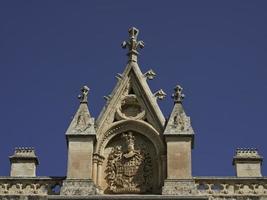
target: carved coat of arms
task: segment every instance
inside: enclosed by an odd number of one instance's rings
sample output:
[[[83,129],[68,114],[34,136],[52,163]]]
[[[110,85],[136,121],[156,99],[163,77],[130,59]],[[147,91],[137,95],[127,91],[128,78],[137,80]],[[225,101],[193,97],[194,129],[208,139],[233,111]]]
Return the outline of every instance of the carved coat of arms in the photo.
[[[126,149],[124,152],[122,146],[118,146],[112,149],[111,153],[109,154],[108,159],[106,171],[107,176],[106,177],[107,182],[109,191],[113,193],[144,193],[152,191],[152,163],[151,158],[148,152],[143,148],[135,148],[135,138],[132,132],[122,134],[123,139],[125,139]]]

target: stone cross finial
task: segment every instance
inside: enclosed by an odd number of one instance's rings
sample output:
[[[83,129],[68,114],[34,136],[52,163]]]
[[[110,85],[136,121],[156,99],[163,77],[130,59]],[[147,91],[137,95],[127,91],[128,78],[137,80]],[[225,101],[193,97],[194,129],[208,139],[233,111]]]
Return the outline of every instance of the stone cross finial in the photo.
[[[174,98],[174,103],[182,103],[182,102],[185,97],[185,96],[182,92],[183,88],[179,85],[177,85],[174,89],[174,93],[172,95],[173,100]]]
[[[87,97],[88,99],[88,94],[90,89],[89,89],[86,85],[82,87],[81,90],[82,93],[78,96],[78,98],[80,101],[80,103],[87,103],[88,101]]]
[[[124,41],[121,46],[125,49],[126,48],[130,49],[129,50],[129,52],[127,54],[129,58],[129,61],[137,62],[137,55],[139,54],[137,50],[139,48],[144,48],[144,42],[142,41],[137,41],[137,37],[139,33],[139,30],[137,28],[133,27],[131,28],[130,28],[128,32],[129,32],[129,41]]]

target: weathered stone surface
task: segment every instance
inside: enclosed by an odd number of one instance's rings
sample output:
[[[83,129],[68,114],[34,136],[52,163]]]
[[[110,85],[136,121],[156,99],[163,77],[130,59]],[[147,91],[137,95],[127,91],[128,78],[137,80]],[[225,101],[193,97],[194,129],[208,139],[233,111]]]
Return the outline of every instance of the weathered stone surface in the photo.
[[[63,185],[60,192],[60,195],[73,196],[83,196],[94,195],[98,193],[98,190],[92,180],[83,180],[85,179],[79,180],[75,179],[73,180],[65,180],[63,183]]]
[[[89,195],[91,196],[84,197],[70,196],[66,197],[60,196],[49,196],[48,199],[59,200],[83,200],[162,200],[160,199],[165,200],[208,200],[208,197],[202,196],[197,196],[199,197],[194,196],[188,197],[190,196],[182,196],[158,195],[100,195],[94,196],[96,195]]]
[[[188,179],[192,178],[191,153],[191,137],[185,137],[187,136],[181,137],[170,136],[166,137],[165,138],[167,145],[167,179]]]
[[[182,92],[182,86],[177,85],[174,90],[175,90],[172,96],[174,100],[174,106],[171,114],[163,134],[164,134],[167,148],[167,178],[165,181],[178,179],[192,179],[191,153],[191,149],[193,146],[194,132],[192,128],[190,118],[186,115],[182,105],[182,101],[185,96]]]
[[[0,194],[1,196],[20,195],[24,196],[27,195],[32,195],[43,196],[48,195],[59,194],[59,191],[62,184],[63,179],[65,179],[65,177],[16,177],[0,177]]]
[[[68,136],[68,159],[67,178],[70,179],[92,179],[92,171],[93,143],[95,138],[87,135],[83,136]]]
[[[197,189],[199,195],[207,195],[211,197],[230,198],[230,197],[241,196],[247,197],[249,196],[266,197],[267,195],[267,179],[265,178],[261,178],[249,177],[245,178],[229,177],[198,177],[193,179],[196,185]]]
[[[88,97],[89,89],[86,85],[81,88],[81,93],[78,97],[80,100],[80,105],[73,119],[68,128],[66,133],[68,148],[68,158],[67,175],[67,179],[92,179],[93,153],[94,144],[96,133],[94,123],[94,118],[91,117],[87,104],[88,102]]]
[[[152,193],[153,189],[153,167],[154,167],[150,153],[146,147],[144,142],[142,146],[139,142],[139,147],[136,142],[135,135],[131,132],[122,134],[122,140],[126,140],[125,141],[123,146],[116,146],[112,148],[110,153],[109,153],[105,171],[106,175],[105,179],[106,179],[108,186],[107,191],[116,194],[131,194],[138,193],[136,194],[145,193]]]
[[[262,177],[261,170],[261,166],[263,158],[261,157],[256,149],[246,149],[242,148],[236,150],[236,154],[233,159],[233,165],[235,165],[236,169],[236,173],[237,177]]]
[[[165,92],[161,89],[153,93],[147,84],[147,80],[152,80],[156,74],[152,69],[143,74],[140,69],[137,61],[139,49],[144,47],[144,43],[137,38],[139,31],[134,27],[129,30],[129,40],[123,43],[123,47],[128,49],[128,62],[123,73],[116,76],[118,82],[111,94],[104,97],[107,101],[96,122],[90,114],[88,107],[88,98],[89,90],[88,86],[83,86],[79,95],[80,105],[66,132],[68,148],[68,158],[67,177],[35,177],[35,170],[38,160],[32,149],[25,148],[16,150],[14,155],[10,157],[11,165],[11,177],[0,177],[0,199],[31,200],[58,199],[81,199],[132,200],[147,199],[151,200],[168,199],[187,200],[191,199],[224,200],[265,200],[267,196],[267,178],[261,177],[261,166],[262,158],[255,149],[239,149],[235,155],[233,163],[236,167],[237,177],[192,177],[191,150],[194,145],[194,133],[189,115],[187,116],[182,104],[184,97],[181,86],[177,85],[172,96],[174,100],[174,106],[170,116],[167,121],[163,115],[156,99],[162,99],[166,96]]]
[[[88,107],[87,102],[88,104],[88,97],[89,89],[87,86],[83,86],[81,89],[81,93],[78,97],[80,101],[80,103],[79,107],[70,124],[66,132],[66,135],[94,135],[96,134],[94,126],[94,118],[91,117]]]
[[[11,167],[10,176],[15,177],[35,177],[36,175],[36,165],[38,165],[38,159],[33,148],[29,147],[21,147],[15,149],[14,155],[13,155],[9,157],[11,165]]]
[[[3,200],[46,200],[49,199],[45,196],[36,196],[38,195],[30,196],[25,196],[15,195],[12,195],[8,196],[0,196],[0,199]]]
[[[194,196],[198,194],[196,186],[193,180],[173,180],[175,179],[171,180],[167,179],[169,180],[165,180],[164,185],[162,189],[162,194],[165,195],[169,195],[186,196]]]

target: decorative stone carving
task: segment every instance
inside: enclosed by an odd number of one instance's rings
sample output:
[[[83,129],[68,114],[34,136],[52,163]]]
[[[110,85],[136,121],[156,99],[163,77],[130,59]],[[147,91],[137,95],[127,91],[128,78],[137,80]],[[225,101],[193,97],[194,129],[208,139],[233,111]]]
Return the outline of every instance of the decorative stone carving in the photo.
[[[154,74],[151,70],[145,74],[143,74],[139,67],[137,61],[139,47],[141,49],[144,45],[142,41],[138,41],[137,37],[139,32],[135,27],[129,29],[129,37],[128,41],[123,42],[123,47],[129,49],[128,53],[129,59],[126,67],[123,73],[117,75],[117,83],[110,96],[106,96],[106,104],[103,108],[99,116],[96,121],[96,127],[97,135],[99,136],[105,133],[109,127],[111,127],[113,123],[117,122],[119,120],[126,120],[122,118],[116,118],[116,114],[117,110],[120,106],[122,99],[127,95],[135,94],[137,97],[141,107],[146,111],[144,121],[152,125],[158,132],[163,132],[165,123],[165,118],[158,105],[156,101],[157,100],[151,91],[148,85],[146,80],[153,78]]]
[[[107,101],[109,101],[111,97],[111,95],[107,95],[109,96],[103,96],[103,98]]]
[[[184,99],[185,95],[183,94],[182,93],[183,88],[181,86],[177,85],[174,89],[174,94],[173,92],[172,97],[174,100],[174,106],[172,112],[170,116],[166,127],[164,131],[164,135],[191,135],[193,138],[194,133],[193,129],[191,125],[191,121],[189,116],[187,116],[183,108],[182,101]],[[193,147],[193,143],[192,141],[192,145]]]
[[[75,124],[74,128],[77,133],[85,133],[87,129],[89,129],[94,123],[94,119],[90,117],[87,107],[81,105],[81,106],[78,112],[79,112],[77,116],[76,124]],[[79,100],[80,98],[80,103],[83,104],[87,104],[88,102],[88,95],[90,90],[87,86],[83,86],[81,89],[81,93],[78,97]]]
[[[29,195],[35,195],[33,196],[39,195],[43,195],[41,196],[48,195],[54,195],[59,194],[58,191],[54,190],[55,187],[61,187],[63,178],[54,178],[52,179],[48,177],[38,178],[30,178],[32,179],[26,178],[8,179],[4,179],[1,176],[0,181],[0,200],[3,195],[24,195],[22,196]]]
[[[197,188],[198,192],[198,195],[208,195],[212,197],[213,198],[223,199],[227,199],[235,197],[238,199],[243,197],[254,196],[265,196],[267,199],[267,185],[266,181],[262,179],[257,179],[259,180],[249,178],[245,179],[245,178],[240,179],[236,178],[218,178],[212,177],[214,178],[199,178],[195,179],[195,184]]]
[[[80,105],[67,130],[66,135],[95,135],[94,122],[94,118],[91,117],[87,104],[88,102],[88,98],[89,90],[90,90],[87,86],[83,86],[81,89],[81,93],[78,97],[78,98],[80,101]]]
[[[267,200],[267,177],[261,176],[261,164],[263,159],[255,149],[238,149],[233,161],[237,171],[237,177],[192,177],[191,168],[191,150],[194,139],[194,133],[190,122],[190,118],[186,116],[181,102],[185,96],[182,92],[183,88],[177,84],[173,96],[175,104],[171,115],[167,123],[156,101],[166,96],[165,91],[159,90],[153,95],[146,81],[154,78],[156,74],[151,69],[143,75],[137,63],[138,49],[144,47],[144,42],[136,40],[139,32],[134,26],[129,31],[130,39],[122,44],[123,48],[128,48],[129,61],[125,70],[122,74],[117,74],[117,85],[111,94],[105,97],[107,101],[96,125],[87,107],[89,88],[83,85],[81,91],[79,108],[66,133],[68,145],[68,168],[67,177],[35,177],[35,165],[39,162],[32,148],[18,148],[10,159],[12,165],[11,177],[0,177],[0,200],[10,199],[15,200],[76,199],[91,199],[122,200],[139,199],[192,200]],[[101,195],[110,193],[117,194],[130,194],[128,195]],[[150,195],[131,195],[147,193]],[[159,195],[161,191],[163,195]]]
[[[213,197],[213,196],[208,199],[213,200],[266,200],[267,198],[267,197],[260,197],[252,196],[254,197],[248,196],[231,196],[225,197],[219,196]]]
[[[139,54],[137,50],[139,49],[137,48],[144,48],[144,42],[142,41],[138,41],[137,39],[139,32],[139,30],[137,28],[133,27],[131,28],[130,28],[128,32],[129,32],[129,41],[124,41],[121,46],[125,49],[126,48],[128,47],[129,51],[127,54],[129,58],[129,61],[133,61],[136,62],[137,60],[137,55]]]
[[[166,180],[162,189],[162,194],[165,195],[172,195],[187,196],[196,195],[197,193],[197,189],[195,184],[194,181],[190,180]]]
[[[92,180],[65,180],[63,183],[63,185],[60,192],[60,195],[73,196],[82,196],[93,195],[98,193],[98,189],[97,188],[93,182]]]
[[[94,120],[91,118],[84,117],[84,115],[82,114],[78,116],[76,125],[75,126],[75,130],[79,133],[85,133],[87,129],[88,129],[94,124]]]
[[[141,106],[138,101],[136,95],[132,94],[126,96],[122,99],[121,104],[117,110],[116,115],[116,117],[118,120],[125,119],[139,120],[144,118],[145,116],[145,111]]]
[[[159,90],[158,91],[154,93],[154,95],[157,99],[162,100],[166,97],[166,93],[161,89]]]
[[[174,116],[173,121],[173,128],[177,128],[180,131],[189,131],[191,128],[191,124],[190,117],[186,116],[187,115],[183,112],[181,113],[176,113],[178,114]]]
[[[122,137],[125,141],[126,148],[121,147],[123,146],[118,146],[112,149],[111,153],[109,154],[108,159],[106,170],[105,170],[107,175],[106,178],[108,185],[108,190],[113,193],[142,193],[151,192],[152,188],[152,163],[150,155],[146,151],[145,149],[137,148],[135,146],[135,137],[132,132],[123,133]]]
[[[153,80],[156,75],[156,73],[151,69],[145,73],[144,76],[149,80]]]

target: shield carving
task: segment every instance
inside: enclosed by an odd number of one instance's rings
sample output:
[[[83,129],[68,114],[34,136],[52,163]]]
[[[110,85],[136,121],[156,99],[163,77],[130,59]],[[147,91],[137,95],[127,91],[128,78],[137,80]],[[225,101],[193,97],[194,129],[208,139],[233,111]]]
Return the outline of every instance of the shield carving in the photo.
[[[135,142],[135,138],[131,132],[129,133],[123,134],[123,137],[126,141],[126,145],[127,149],[123,151],[121,147],[117,147],[112,150],[108,157],[107,167],[105,171],[107,174],[106,178],[108,185],[108,189],[113,193],[144,193],[151,189],[152,173],[152,165],[151,158],[148,152],[143,149],[142,150],[135,147],[134,142]]]

